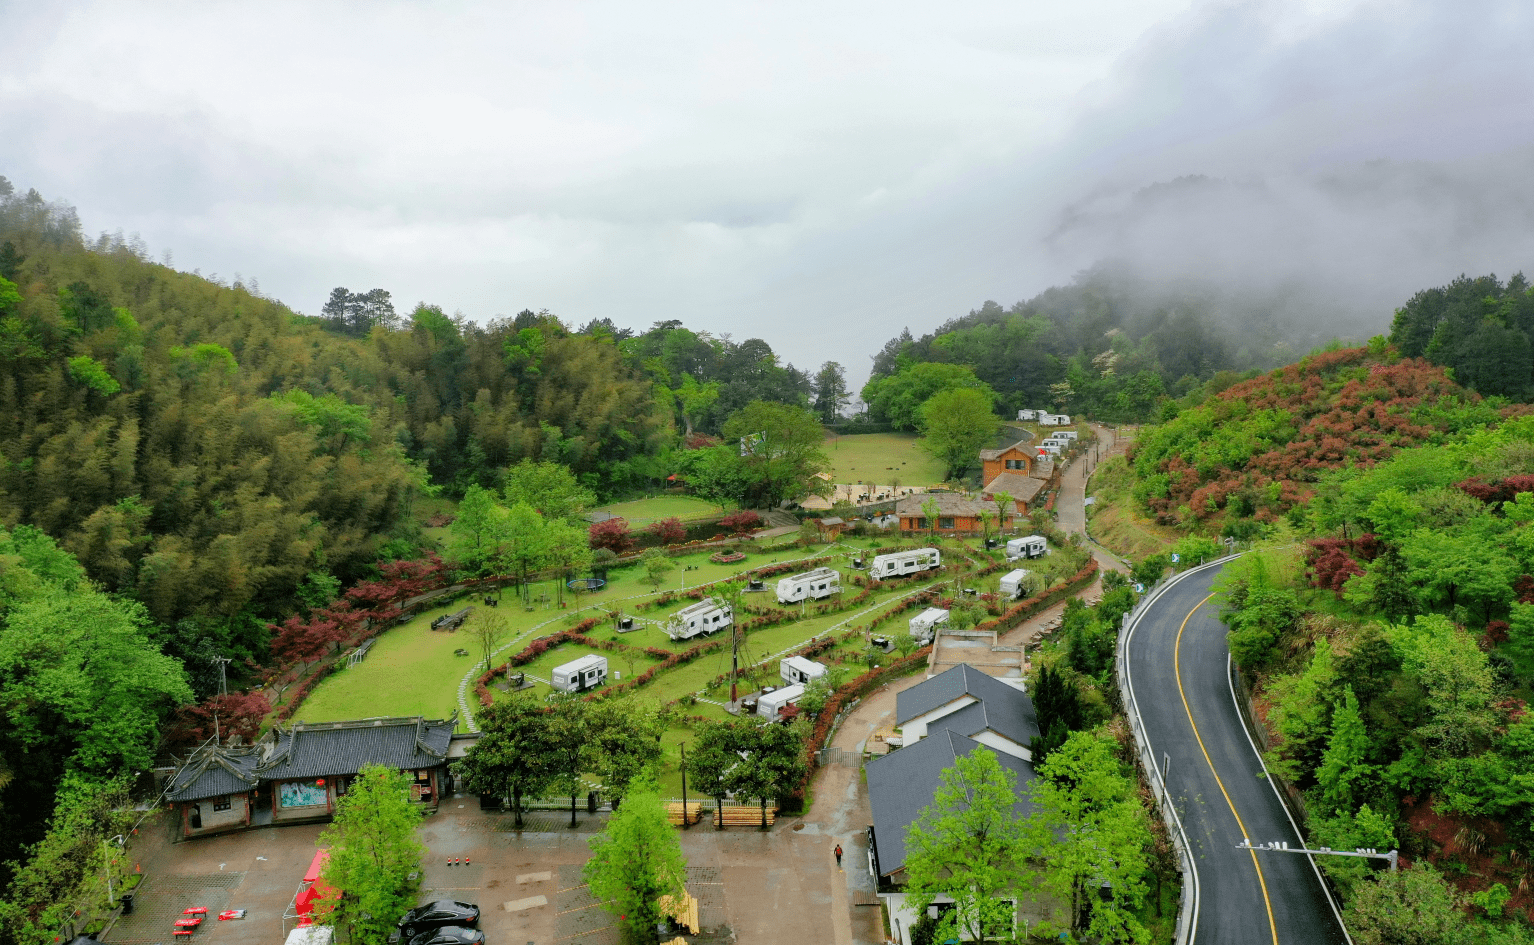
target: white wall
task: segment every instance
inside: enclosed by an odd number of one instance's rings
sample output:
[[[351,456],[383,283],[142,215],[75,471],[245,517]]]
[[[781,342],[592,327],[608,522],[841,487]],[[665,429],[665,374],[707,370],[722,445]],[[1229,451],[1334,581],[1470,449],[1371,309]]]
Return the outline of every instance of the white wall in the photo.
[[[1022,759],[1031,763],[1031,752],[1024,746],[1018,744],[992,731],[986,730],[972,737],[977,741],[1005,754]]]
[[[901,728],[904,744],[909,745],[926,736],[928,727],[931,722],[979,700],[972,695],[966,694],[959,698],[902,724]]]

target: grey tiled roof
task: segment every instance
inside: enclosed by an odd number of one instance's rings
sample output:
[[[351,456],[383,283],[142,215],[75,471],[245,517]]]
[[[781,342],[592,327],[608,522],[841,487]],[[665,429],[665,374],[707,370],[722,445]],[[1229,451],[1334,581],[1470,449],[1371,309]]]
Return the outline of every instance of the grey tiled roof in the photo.
[[[195,751],[175,773],[167,790],[167,799],[172,803],[190,802],[215,797],[246,792],[257,786],[258,779],[254,772],[258,759],[255,748],[225,748],[214,747]]]
[[[1032,501],[1047,484],[1044,480],[1012,473],[1000,473],[984,486],[983,492],[989,495],[993,495],[998,492],[1008,492],[1014,499],[1027,502]]]
[[[934,721],[929,724],[928,737],[939,728],[947,729],[968,737],[976,737],[982,732],[989,730],[1024,748],[1028,746],[1032,738],[1041,734],[1031,701],[1026,694],[1014,691],[1020,699],[1004,700],[988,699],[967,705]]]
[[[276,728],[273,740],[264,744],[265,753],[255,773],[263,780],[269,781],[354,774],[365,764],[379,764],[403,770],[428,768],[443,764],[456,720],[455,716],[445,720],[427,720],[421,717],[412,717],[326,723],[297,723],[288,729]]]
[[[1034,715],[1031,700],[1024,692],[985,674],[967,664],[962,663],[897,694],[897,725],[903,725],[909,720],[955,700],[966,694],[991,703],[993,708],[999,712],[1013,711],[1033,721]]]
[[[933,801],[944,770],[954,766],[958,758],[976,750],[993,752],[1002,768],[1016,774],[1015,790],[1019,800],[1012,810],[1019,819],[1029,817],[1035,808],[1028,796],[1028,786],[1036,777],[1032,767],[1021,759],[1002,753],[950,730],[943,730],[867,763],[865,768],[880,872],[887,876],[902,868],[906,861],[906,839],[910,826]]]

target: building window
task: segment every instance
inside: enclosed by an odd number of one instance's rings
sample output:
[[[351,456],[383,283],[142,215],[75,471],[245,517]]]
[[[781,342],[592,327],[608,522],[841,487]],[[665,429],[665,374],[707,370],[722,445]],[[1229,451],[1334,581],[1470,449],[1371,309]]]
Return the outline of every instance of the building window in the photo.
[[[955,526],[955,520],[951,517],[940,517],[939,522],[939,528],[944,529],[953,529]]]
[[[926,517],[916,518],[914,528],[919,529],[924,529],[928,527],[928,523]]]
[[[229,794],[221,797],[216,798],[213,803],[213,808],[215,812],[222,812],[231,810],[232,804]]]

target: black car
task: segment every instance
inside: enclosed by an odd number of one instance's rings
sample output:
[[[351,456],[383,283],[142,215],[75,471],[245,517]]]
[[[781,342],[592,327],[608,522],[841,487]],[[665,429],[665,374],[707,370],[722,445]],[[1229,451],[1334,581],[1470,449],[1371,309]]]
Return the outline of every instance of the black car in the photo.
[[[478,905],[450,900],[437,900],[423,905],[405,914],[398,920],[396,930],[388,937],[391,945],[410,942],[423,933],[449,926],[468,928],[476,925],[480,912]]]
[[[411,939],[409,945],[484,945],[485,937],[483,931],[457,926],[447,926],[423,932]]]

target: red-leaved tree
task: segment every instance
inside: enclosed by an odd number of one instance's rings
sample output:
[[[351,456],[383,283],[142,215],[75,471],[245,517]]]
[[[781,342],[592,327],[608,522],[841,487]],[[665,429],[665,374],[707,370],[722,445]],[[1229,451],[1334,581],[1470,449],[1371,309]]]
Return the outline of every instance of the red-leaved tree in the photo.
[[[763,526],[761,516],[753,510],[744,510],[721,518],[718,523],[722,527],[727,529],[734,534],[743,536]]]
[[[686,528],[677,516],[653,522],[646,528],[661,545],[670,545],[682,543],[686,540]]]
[[[212,697],[198,705],[181,707],[177,712],[167,734],[168,741],[177,746],[196,746],[217,734],[225,745],[232,736],[238,735],[247,743],[255,741],[262,721],[271,710],[271,704],[260,694],[230,694]]]
[[[616,517],[591,525],[588,532],[589,544],[592,549],[606,548],[619,555],[625,554],[632,546],[633,541],[627,521],[620,517]]]

